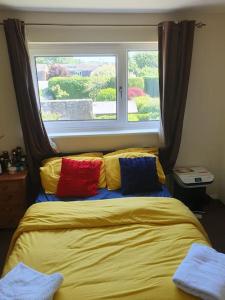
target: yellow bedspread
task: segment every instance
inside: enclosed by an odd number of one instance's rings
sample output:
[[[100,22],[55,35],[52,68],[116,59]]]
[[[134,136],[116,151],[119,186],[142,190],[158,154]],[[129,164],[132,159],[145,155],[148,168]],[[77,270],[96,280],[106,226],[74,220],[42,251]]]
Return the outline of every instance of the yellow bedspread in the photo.
[[[141,300],[190,300],[195,298],[177,289],[172,281],[172,276],[193,242],[208,244],[207,237],[199,222],[194,216],[180,201],[169,198],[149,198],[132,198],[92,201],[66,202],[48,202],[36,204],[29,208],[14,235],[10,248],[7,261],[4,270],[4,274],[21,261],[38,271],[46,273],[61,272],[64,276],[64,282],[53,299],[60,300],[87,300],[118,299]]]

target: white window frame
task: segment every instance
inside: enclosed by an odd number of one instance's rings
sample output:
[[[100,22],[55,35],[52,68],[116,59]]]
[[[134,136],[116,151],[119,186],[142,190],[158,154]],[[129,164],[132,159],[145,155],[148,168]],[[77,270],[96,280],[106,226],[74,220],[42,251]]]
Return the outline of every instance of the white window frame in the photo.
[[[151,42],[147,43],[71,43],[67,44],[53,43],[44,44],[36,43],[29,43],[29,49],[33,79],[35,88],[36,96],[39,107],[40,107],[38,88],[38,82],[35,61],[36,56],[98,56],[116,56],[116,66],[117,72],[116,76],[117,80],[117,120],[98,120],[78,121],[72,120],[48,121],[44,121],[45,126],[47,131],[50,136],[61,136],[89,134],[120,133],[128,132],[127,133],[153,132],[158,133],[160,128],[160,121],[148,121],[128,122],[128,103],[127,99],[128,65],[128,51],[154,50],[158,50],[158,42]],[[122,87],[122,98],[121,96],[119,87]]]

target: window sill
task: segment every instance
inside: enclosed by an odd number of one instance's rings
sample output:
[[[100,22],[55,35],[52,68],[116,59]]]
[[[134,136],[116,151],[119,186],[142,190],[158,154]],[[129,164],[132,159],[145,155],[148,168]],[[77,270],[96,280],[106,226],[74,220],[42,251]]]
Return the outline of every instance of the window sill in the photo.
[[[51,138],[56,138],[75,137],[82,137],[101,136],[117,136],[126,135],[124,136],[131,135],[143,135],[155,134],[159,134],[159,131],[156,129],[140,129],[138,130],[122,130],[94,131],[85,131],[66,133],[50,133],[47,135]]]

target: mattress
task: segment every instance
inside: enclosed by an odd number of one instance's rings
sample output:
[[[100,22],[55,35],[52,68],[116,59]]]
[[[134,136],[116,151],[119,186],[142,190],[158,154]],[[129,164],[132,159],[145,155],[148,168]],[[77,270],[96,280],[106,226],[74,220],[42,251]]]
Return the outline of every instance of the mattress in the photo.
[[[72,299],[83,300],[111,300],[115,299],[126,300],[190,300],[197,299],[176,288],[172,281],[172,276],[193,242],[209,244],[206,233],[198,221],[188,208],[179,201],[172,198],[161,198],[136,197],[132,198],[95,201],[55,202],[47,202],[35,204],[29,208],[13,236],[3,274],[5,274],[20,261],[37,270],[48,274],[59,271],[65,277],[62,285],[55,295],[54,300],[68,300]]]
[[[154,191],[150,193],[143,193],[124,195],[121,192],[121,190],[113,190],[109,191],[107,188],[101,189],[99,189],[98,194],[94,196],[83,198],[82,199],[82,200],[101,200],[106,199],[121,198],[137,196],[136,197],[140,196],[143,197],[143,196],[150,197],[171,197],[171,195],[168,189],[165,185],[162,185],[161,190]],[[70,197],[66,197],[60,198],[53,194],[46,194],[42,192],[40,192],[35,201],[36,203],[50,201],[74,201],[81,200],[81,199],[81,198]]]

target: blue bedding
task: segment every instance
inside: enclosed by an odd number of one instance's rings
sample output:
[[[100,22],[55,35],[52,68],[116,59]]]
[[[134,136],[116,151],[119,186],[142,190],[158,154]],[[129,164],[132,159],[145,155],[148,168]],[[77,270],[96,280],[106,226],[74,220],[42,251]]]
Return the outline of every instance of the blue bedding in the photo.
[[[163,185],[161,189],[150,193],[144,193],[132,194],[124,195],[122,194],[120,189],[118,190],[109,191],[108,189],[99,189],[99,193],[97,195],[89,197],[84,198],[66,197],[60,198],[53,194],[47,194],[43,193],[43,192],[38,195],[35,201],[36,203],[50,201],[68,201],[89,200],[99,200],[116,198],[133,197],[137,196],[142,197],[140,196],[155,197],[172,197],[169,191],[165,185]]]

